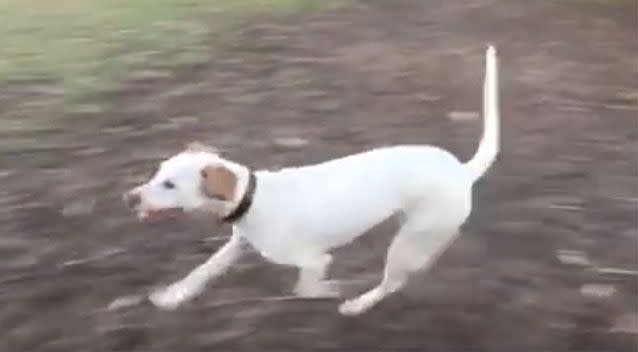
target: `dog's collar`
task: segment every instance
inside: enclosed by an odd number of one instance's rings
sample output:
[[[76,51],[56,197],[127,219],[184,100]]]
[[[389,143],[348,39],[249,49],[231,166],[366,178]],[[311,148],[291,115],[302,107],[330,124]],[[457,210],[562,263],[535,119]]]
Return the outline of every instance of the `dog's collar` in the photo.
[[[227,215],[220,220],[226,223],[231,223],[235,222],[245,215],[251,206],[253,201],[254,195],[256,190],[257,180],[254,172],[250,171],[249,174],[249,179],[246,191],[245,192],[236,208]]]

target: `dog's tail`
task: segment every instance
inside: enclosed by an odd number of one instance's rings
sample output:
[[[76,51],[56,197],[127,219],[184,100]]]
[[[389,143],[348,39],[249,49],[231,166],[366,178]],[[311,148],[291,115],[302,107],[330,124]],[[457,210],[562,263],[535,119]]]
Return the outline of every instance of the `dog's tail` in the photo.
[[[472,159],[465,164],[473,175],[475,180],[479,179],[488,169],[494,161],[499,151],[499,116],[498,77],[497,56],[495,47],[491,45],[486,50],[485,74],[483,88],[483,117],[484,121],[483,134],[480,143],[476,152]]]

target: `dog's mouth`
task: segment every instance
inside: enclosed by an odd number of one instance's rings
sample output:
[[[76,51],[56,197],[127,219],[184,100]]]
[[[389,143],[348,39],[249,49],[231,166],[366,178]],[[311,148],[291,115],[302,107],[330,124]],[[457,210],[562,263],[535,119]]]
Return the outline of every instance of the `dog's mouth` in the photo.
[[[156,222],[174,219],[178,217],[184,213],[183,208],[173,207],[174,208],[169,208],[155,209],[143,211],[138,212],[138,218],[142,221],[152,222]]]

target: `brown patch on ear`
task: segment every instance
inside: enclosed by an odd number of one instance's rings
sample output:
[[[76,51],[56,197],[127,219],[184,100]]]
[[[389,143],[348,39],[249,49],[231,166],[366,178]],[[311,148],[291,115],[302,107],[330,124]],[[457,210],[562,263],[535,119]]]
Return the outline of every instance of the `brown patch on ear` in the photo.
[[[202,190],[208,197],[223,199],[221,200],[229,201],[233,199],[235,194],[237,179],[234,173],[224,166],[218,165],[210,165],[205,167],[201,170],[202,182]]]

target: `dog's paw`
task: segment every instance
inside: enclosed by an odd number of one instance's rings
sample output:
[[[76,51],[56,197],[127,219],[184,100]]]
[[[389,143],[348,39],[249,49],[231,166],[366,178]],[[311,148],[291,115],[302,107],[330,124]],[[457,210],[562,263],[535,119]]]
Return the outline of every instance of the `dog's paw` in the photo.
[[[339,305],[339,313],[345,316],[354,316],[359,315],[365,312],[370,308],[368,304],[364,301],[360,299],[352,299],[346,301]]]
[[[182,303],[186,301],[189,295],[188,289],[179,285],[172,285],[167,287],[156,290],[149,294],[148,298],[151,303],[157,307],[162,309],[169,310],[174,310],[178,308]]]
[[[134,306],[144,302],[144,295],[129,295],[125,296],[119,297],[114,300],[108,305],[107,310],[117,310]]]
[[[305,286],[297,286],[294,291],[297,296],[305,298],[336,298],[340,297],[341,293],[341,286],[339,281],[333,280],[322,280],[311,285]]]

